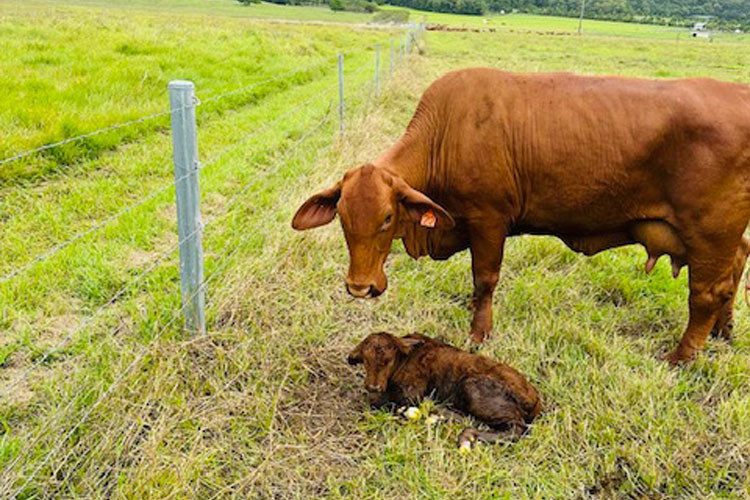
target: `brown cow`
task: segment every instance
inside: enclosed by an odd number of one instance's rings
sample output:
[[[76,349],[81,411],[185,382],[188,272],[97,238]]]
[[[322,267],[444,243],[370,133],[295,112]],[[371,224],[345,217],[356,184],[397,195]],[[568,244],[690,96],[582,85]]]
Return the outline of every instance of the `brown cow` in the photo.
[[[664,253],[670,254],[677,272],[684,263],[689,267],[690,319],[679,346],[666,357],[672,364],[692,358],[703,346],[711,329],[728,338],[731,325],[731,310],[749,246],[742,236],[750,217],[750,86],[704,79],[664,81],[562,74],[512,74],[485,67],[450,72],[427,88],[403,137],[374,162],[351,170],[336,185],[311,197],[302,205],[293,219],[293,228],[303,230],[329,223],[338,212],[351,256],[346,286],[354,297],[375,297],[387,288],[383,266],[394,238],[402,238],[409,255],[444,259],[468,247],[471,251],[474,282],[472,338],[480,343],[491,330],[491,298],[498,279],[506,237],[523,233],[556,235],[573,249],[589,255],[620,245],[643,243],[653,261]]]
[[[535,388],[517,371],[509,366],[479,355],[469,353],[423,335],[412,334],[401,337],[382,332],[372,334],[365,338],[348,356],[349,365],[365,364],[365,386],[370,396],[371,406],[378,407],[391,404],[400,405],[418,404],[423,398],[429,396],[453,409],[470,414],[489,426],[493,430],[484,432],[469,428],[464,430],[459,437],[459,444],[478,440],[493,442],[503,438],[514,439],[520,437],[542,409],[541,400]]]

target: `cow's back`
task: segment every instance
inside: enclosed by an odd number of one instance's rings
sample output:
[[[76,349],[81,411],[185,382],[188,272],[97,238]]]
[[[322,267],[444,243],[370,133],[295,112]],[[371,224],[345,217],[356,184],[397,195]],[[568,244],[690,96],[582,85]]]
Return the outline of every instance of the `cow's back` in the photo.
[[[420,105],[423,124],[418,115],[409,127],[429,127],[439,138],[441,165],[434,165],[434,177],[450,183],[459,203],[494,203],[499,211],[517,211],[517,222],[534,231],[585,233],[617,228],[629,220],[641,218],[667,218],[691,181],[698,176],[706,186],[714,175],[717,182],[725,182],[727,177],[743,175],[750,165],[750,89],[742,85],[703,79],[679,80],[649,80],[613,77],[588,77],[562,73],[544,74],[515,74],[487,68],[475,68],[446,74],[426,91]]]

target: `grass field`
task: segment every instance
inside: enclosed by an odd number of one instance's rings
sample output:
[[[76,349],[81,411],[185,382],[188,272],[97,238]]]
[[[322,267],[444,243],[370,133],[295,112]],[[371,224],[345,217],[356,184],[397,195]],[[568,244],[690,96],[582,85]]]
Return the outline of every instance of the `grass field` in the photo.
[[[332,183],[345,169],[372,158],[400,136],[424,88],[443,72],[468,65],[489,65],[517,71],[558,70],[651,77],[709,76],[732,81],[750,80],[750,42],[743,37],[719,36],[712,42],[679,38],[667,28],[587,21],[585,37],[545,33],[575,30],[573,20],[519,15],[490,18],[497,33],[426,33],[426,54],[409,56],[377,98],[371,94],[373,43],[402,33],[361,28],[366,16],[305,7],[242,6],[216,0],[72,3],[13,0],[0,4],[0,38],[7,49],[0,54],[0,89],[12,104],[1,109],[0,159],[23,149],[165,109],[167,80],[191,78],[203,103],[198,109],[202,200],[208,282],[208,334],[189,338],[179,331],[179,280],[173,248],[176,242],[173,193],[170,189],[0,286],[0,498],[136,498],[750,498],[750,326],[745,303],[738,304],[734,343],[711,342],[694,363],[671,370],[656,357],[677,342],[687,318],[686,276],[673,280],[664,261],[650,277],[643,274],[644,251],[629,247],[585,259],[552,238],[524,237],[510,241],[495,302],[495,333],[480,351],[516,366],[539,388],[547,406],[529,435],[514,445],[480,447],[463,457],[453,445],[461,425],[409,423],[365,407],[361,376],[344,361],[349,348],[371,331],[422,332],[467,348],[471,284],[468,254],[443,262],[410,260],[398,242],[388,263],[389,290],[374,302],[351,301],[341,283],[348,259],[340,229],[336,225],[308,233],[294,233],[288,225],[296,208],[309,194]],[[51,154],[0,166],[0,277],[171,182],[168,116]],[[347,133],[336,137],[335,53],[350,50],[346,57]],[[427,14],[428,22],[483,26],[480,18]],[[260,17],[357,23],[353,26],[279,24]],[[276,76],[277,80],[213,101],[211,97]]]

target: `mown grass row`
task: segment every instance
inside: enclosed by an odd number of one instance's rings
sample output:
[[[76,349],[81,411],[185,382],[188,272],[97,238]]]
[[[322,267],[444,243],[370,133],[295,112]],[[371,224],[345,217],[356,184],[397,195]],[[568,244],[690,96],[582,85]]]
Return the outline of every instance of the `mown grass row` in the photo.
[[[0,31],[6,43],[0,59],[3,68],[0,89],[7,101],[19,103],[0,110],[5,132],[0,140],[0,159],[23,151],[151,114],[167,112],[166,85],[170,79],[182,78],[194,81],[202,97],[209,98],[237,88],[285,75],[281,78],[205,106],[216,113],[242,105],[251,105],[294,86],[306,84],[334,73],[336,53],[387,39],[389,32],[380,30],[361,30],[355,33],[340,27],[310,29],[293,25],[264,25],[252,20],[214,14],[209,17],[178,10],[133,10],[107,6],[83,6],[12,2],[0,6]],[[0,166],[0,187],[37,181],[60,171],[80,172],[86,162],[119,145],[168,128],[169,115],[44,151],[29,158]]]

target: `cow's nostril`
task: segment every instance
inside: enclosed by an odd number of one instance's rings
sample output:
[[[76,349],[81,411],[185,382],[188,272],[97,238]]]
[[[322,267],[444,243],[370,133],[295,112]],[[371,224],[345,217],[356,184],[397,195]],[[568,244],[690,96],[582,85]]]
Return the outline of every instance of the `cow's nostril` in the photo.
[[[374,287],[371,285],[364,285],[350,284],[346,283],[346,288],[349,294],[355,297],[359,298],[368,297],[372,295],[374,291]]]

